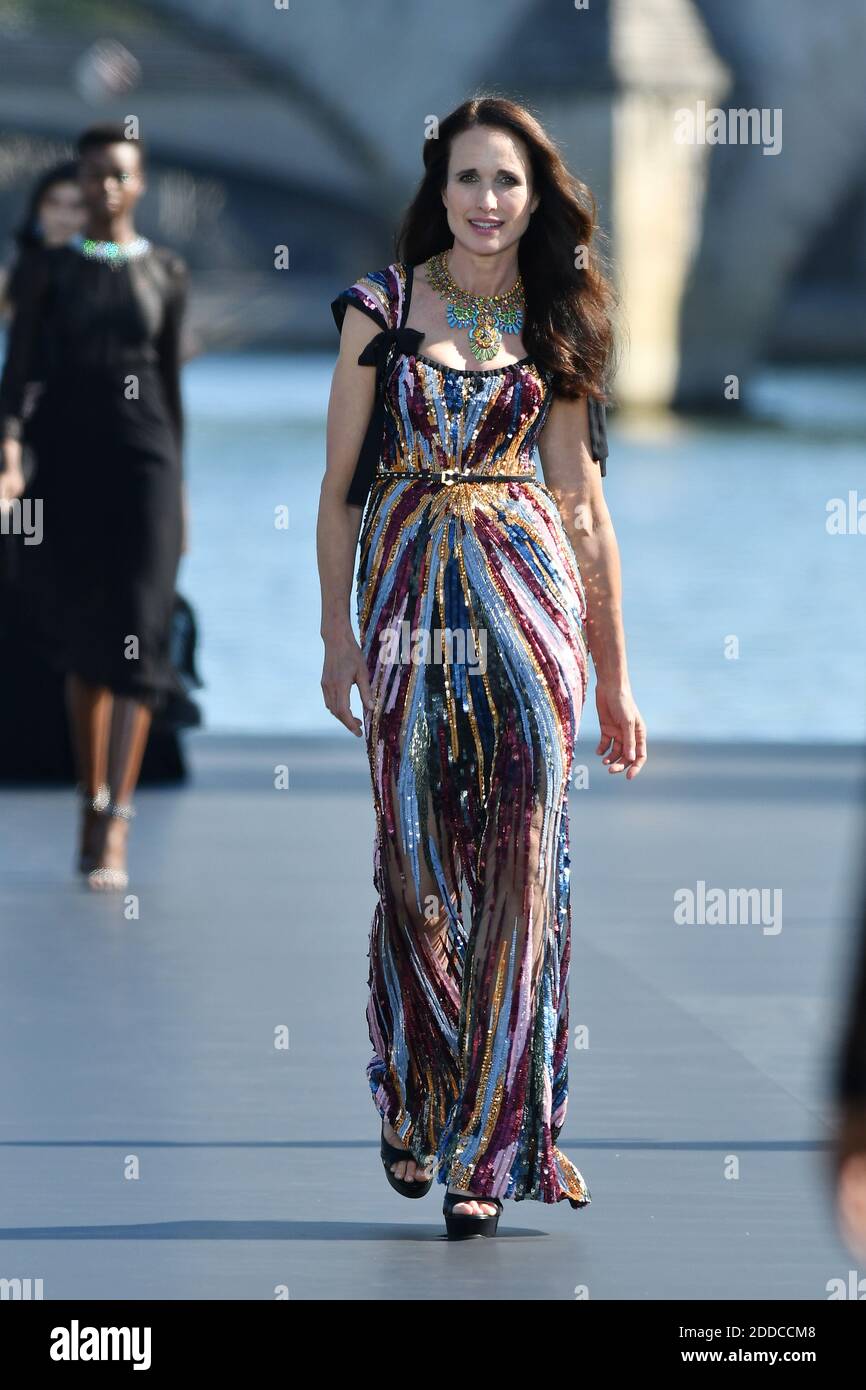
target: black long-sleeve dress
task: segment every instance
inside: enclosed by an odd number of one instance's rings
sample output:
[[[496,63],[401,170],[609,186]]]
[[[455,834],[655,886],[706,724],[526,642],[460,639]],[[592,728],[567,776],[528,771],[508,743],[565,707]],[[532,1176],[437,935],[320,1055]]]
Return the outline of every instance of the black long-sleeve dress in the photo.
[[[42,626],[56,664],[89,682],[141,700],[155,708],[179,685],[170,654],[170,628],[182,536],[182,457],[183,419],[180,386],[180,336],[188,276],[182,259],[151,244],[142,254],[118,264],[90,258],[73,245],[31,252],[20,269],[0,391],[0,424],[4,437],[21,436],[26,383],[37,379],[44,385],[25,432],[38,466],[27,493],[42,505],[42,541],[32,548]]]

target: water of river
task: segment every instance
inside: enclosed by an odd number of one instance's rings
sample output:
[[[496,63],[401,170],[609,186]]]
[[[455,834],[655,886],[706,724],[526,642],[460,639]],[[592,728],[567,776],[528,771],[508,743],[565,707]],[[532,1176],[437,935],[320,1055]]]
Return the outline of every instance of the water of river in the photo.
[[[622,552],[624,610],[632,683],[651,735],[676,738],[862,741],[866,730],[866,378],[862,372],[765,372],[753,392],[754,417],[748,422],[694,422],[667,415],[614,421],[605,490]],[[184,384],[189,420],[187,463],[193,517],[191,553],[184,559],[179,586],[195,607],[201,624],[202,703],[208,728],[223,731],[341,732],[320,699],[321,648],[314,526],[324,457],[324,424],[333,357],[244,355],[203,357],[187,365]],[[834,498],[864,510],[864,533],[828,531],[828,507]],[[591,699],[582,732],[594,737],[597,730]],[[275,526],[275,508],[288,507],[288,529]]]

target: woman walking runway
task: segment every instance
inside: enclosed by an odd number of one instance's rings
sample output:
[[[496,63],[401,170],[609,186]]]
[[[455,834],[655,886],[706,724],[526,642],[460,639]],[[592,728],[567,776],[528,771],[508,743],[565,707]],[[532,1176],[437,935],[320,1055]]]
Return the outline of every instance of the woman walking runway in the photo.
[[[352,683],[361,689],[376,816],[374,880],[378,895],[370,936],[368,1081],[383,1125],[382,1153],[391,1185],[410,1197],[429,1190],[431,1163],[447,1189],[443,1208],[449,1235],[494,1234],[504,1198],[589,1204],[584,1177],[557,1145],[567,1109],[570,928],[568,789],[591,652],[597,666],[602,755],[610,770],[636,775],[645,760],[643,724],[630,695],[619,612],[618,561],[593,453],[587,395],[601,396],[611,341],[606,285],[595,263],[576,271],[573,246],[591,244],[591,216],[547,135],[527,111],[505,100],[485,99],[463,104],[425,147],[426,175],[402,228],[400,260],[359,277],[331,306],[343,336],[329,413],[329,448],[319,525],[325,703],[352,731],[361,732],[348,703]],[[358,540],[357,606],[360,648],[347,620],[352,558]],[[358,456],[376,375],[382,394]],[[538,446],[548,487],[538,482],[532,457]]]
[[[32,249],[16,283],[15,307],[0,390],[4,467],[0,477],[0,496],[10,500],[22,493],[21,448],[24,396],[29,382],[37,378],[43,387],[26,432],[37,462],[35,490],[44,507],[43,537],[38,552],[41,574],[41,620],[46,641],[65,676],[82,802],[78,866],[92,889],[119,889],[127,885],[126,837],[135,790],[153,712],[172,691],[184,695],[171,659],[170,630],[182,536],[180,330],[186,292],[186,269],[181,259],[136,234],[132,214],[145,185],[140,141],[126,138],[122,127],[93,127],[79,140],[79,169],[87,220],[84,232],[58,248]]]

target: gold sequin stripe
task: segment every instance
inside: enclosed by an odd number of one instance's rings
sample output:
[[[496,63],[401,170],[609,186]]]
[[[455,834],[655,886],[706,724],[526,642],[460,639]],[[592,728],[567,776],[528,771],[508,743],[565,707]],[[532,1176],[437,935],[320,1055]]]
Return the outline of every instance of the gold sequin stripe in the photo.
[[[504,992],[507,963],[508,940],[504,935],[499,945],[489,1023],[487,1028],[478,1086],[474,1108],[468,1127],[462,1129],[454,1148],[455,1153],[461,1153],[466,1145],[463,1137],[467,1129],[471,1133],[479,1122],[483,1110],[492,1063],[492,1056]],[[451,1171],[455,1185],[466,1189],[470,1184],[472,1174],[480,1159],[484,1157],[501,1110],[504,1088],[501,1076],[496,1083],[489,1116],[477,1148],[477,1157],[471,1165],[465,1165],[453,1158]],[[461,1075],[466,1076],[469,1064],[468,1044],[474,1031],[473,1009],[469,1013],[465,1030]],[[466,997],[476,998],[475,964],[473,956],[473,971]]]

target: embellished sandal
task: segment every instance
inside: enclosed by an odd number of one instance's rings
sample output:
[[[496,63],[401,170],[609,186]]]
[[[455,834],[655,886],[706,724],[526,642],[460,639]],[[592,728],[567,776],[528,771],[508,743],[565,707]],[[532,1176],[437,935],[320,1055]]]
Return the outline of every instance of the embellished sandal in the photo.
[[[428,1193],[434,1181],[433,1177],[426,1181],[410,1180],[399,1178],[392,1172],[391,1165],[395,1163],[410,1160],[417,1162],[408,1150],[395,1148],[385,1137],[383,1121],[381,1137],[380,1152],[387,1179],[393,1189],[407,1198],[414,1199],[422,1197]]]
[[[128,873],[126,869],[98,865],[90,870],[87,877],[88,885],[96,891],[106,890],[121,890],[128,885]],[[137,814],[131,803],[121,804],[111,800],[102,813],[106,818],[114,818],[129,821]]]
[[[76,868],[78,872],[84,874],[88,873],[95,867],[96,857],[91,848],[94,830],[98,824],[98,819],[105,811],[110,802],[110,792],[107,784],[103,783],[99,786],[95,795],[90,797],[83,785],[79,783],[76,788],[82,811],[82,823],[79,850]],[[93,817],[97,818],[94,822]]]
[[[497,1235],[498,1221],[503,1209],[503,1202],[496,1196],[475,1196],[466,1192],[454,1191],[446,1191],[443,1202],[443,1211],[448,1239],[461,1239],[476,1235],[488,1237]],[[473,1201],[495,1205],[497,1210],[494,1214],[478,1215],[455,1213],[453,1209],[455,1205]]]

